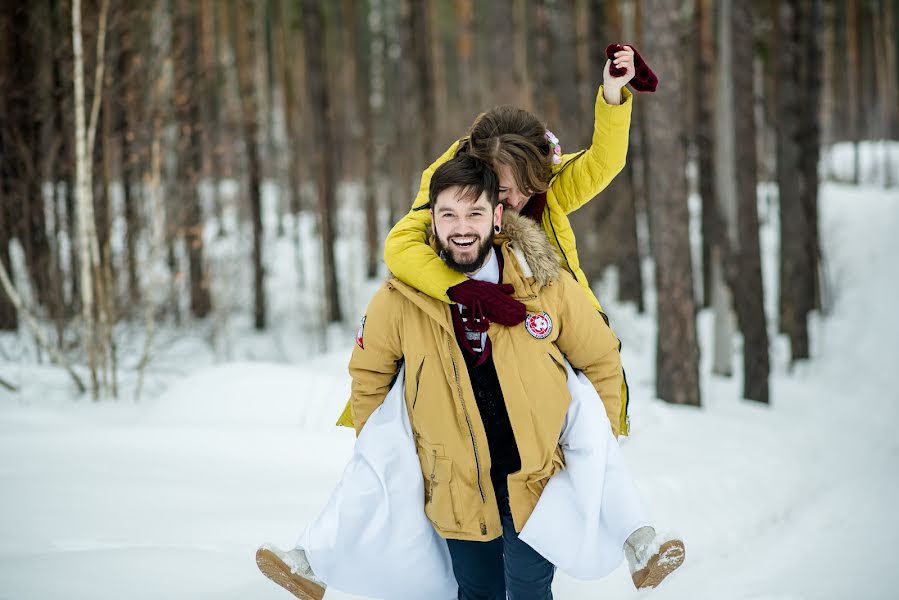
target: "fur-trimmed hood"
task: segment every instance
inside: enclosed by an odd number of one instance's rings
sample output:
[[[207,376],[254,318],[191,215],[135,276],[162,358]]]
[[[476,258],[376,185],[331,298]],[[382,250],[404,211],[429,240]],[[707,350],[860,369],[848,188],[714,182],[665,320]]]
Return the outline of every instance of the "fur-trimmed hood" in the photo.
[[[533,276],[538,286],[542,287],[557,279],[560,274],[560,259],[542,227],[538,223],[511,210],[506,210],[503,214],[502,223],[502,232],[496,236],[497,241],[502,242],[507,238],[526,277]]]

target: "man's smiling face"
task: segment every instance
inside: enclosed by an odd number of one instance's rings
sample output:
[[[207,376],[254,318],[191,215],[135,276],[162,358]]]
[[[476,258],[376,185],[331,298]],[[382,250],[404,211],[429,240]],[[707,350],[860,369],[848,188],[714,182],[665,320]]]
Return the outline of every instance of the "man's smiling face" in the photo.
[[[473,273],[480,269],[493,245],[494,227],[501,224],[502,204],[493,209],[485,191],[474,202],[461,186],[453,186],[442,191],[437,197],[431,212],[433,228],[439,250],[448,266],[463,273]]]

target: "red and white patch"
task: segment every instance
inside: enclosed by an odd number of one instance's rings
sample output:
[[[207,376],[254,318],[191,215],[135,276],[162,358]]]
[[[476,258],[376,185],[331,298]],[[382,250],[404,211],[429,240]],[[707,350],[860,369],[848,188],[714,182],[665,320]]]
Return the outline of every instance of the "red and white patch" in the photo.
[[[524,323],[527,331],[530,335],[537,339],[543,339],[547,337],[551,334],[553,326],[550,316],[545,312],[539,313],[529,313]]]
[[[364,349],[363,338],[364,333],[364,329],[366,318],[364,315],[361,320],[360,326],[357,332],[356,339],[356,344],[361,348],[359,349]]]

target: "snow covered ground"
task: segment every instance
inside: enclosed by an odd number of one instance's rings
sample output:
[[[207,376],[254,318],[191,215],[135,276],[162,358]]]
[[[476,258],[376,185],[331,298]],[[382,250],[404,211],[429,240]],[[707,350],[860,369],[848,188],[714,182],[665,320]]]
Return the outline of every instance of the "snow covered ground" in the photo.
[[[0,390],[0,599],[221,599],[290,597],[256,571],[253,556],[260,542],[290,546],[326,499],[352,449],[353,433],[332,426],[348,395],[347,361],[353,338],[349,332],[341,351],[295,362],[222,362],[197,341],[173,340],[154,368],[183,374],[150,387],[143,403],[72,401],[69,382],[57,369],[0,361],[2,372],[22,385],[17,395]],[[625,457],[660,526],[683,534],[687,547],[686,565],[651,594],[660,599],[779,600],[899,597],[891,576],[897,561],[894,549],[899,535],[899,435],[899,317],[894,305],[899,292],[899,196],[895,190],[829,183],[822,188],[821,229],[831,293],[830,315],[812,320],[813,360],[787,372],[785,340],[772,338],[772,405],[766,408],[740,399],[739,359],[732,380],[709,375],[709,351],[704,351],[702,410],[671,406],[653,398],[654,330],[651,317],[636,315],[630,306],[610,306],[617,332],[625,341],[624,358],[631,382],[633,435],[623,443]],[[559,574],[554,587],[558,599],[638,598],[624,566],[602,582],[580,582]],[[763,234],[766,282],[774,282],[776,231],[771,220]],[[711,315],[702,313],[699,324],[704,349],[711,341]],[[326,599],[352,598],[330,589]]]

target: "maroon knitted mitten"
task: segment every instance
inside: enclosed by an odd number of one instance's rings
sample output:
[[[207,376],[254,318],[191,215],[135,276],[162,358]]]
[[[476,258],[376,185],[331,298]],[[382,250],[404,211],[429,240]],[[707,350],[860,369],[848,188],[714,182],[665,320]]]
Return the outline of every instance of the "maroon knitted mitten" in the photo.
[[[468,307],[479,306],[484,316],[490,321],[506,326],[513,326],[523,322],[527,315],[526,305],[511,297],[514,288],[508,284],[497,284],[470,279],[450,288],[447,293],[451,300]]]
[[[659,80],[643,59],[635,47],[628,45],[634,50],[634,59],[635,75],[629,83],[633,89],[643,92],[652,92],[656,91]],[[611,44],[606,49],[606,54],[608,59],[614,61],[614,53],[625,49],[622,44]],[[610,74],[615,77],[619,77],[627,73],[625,68],[616,67],[613,63],[610,67]]]

